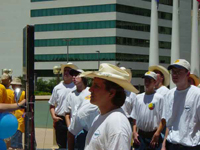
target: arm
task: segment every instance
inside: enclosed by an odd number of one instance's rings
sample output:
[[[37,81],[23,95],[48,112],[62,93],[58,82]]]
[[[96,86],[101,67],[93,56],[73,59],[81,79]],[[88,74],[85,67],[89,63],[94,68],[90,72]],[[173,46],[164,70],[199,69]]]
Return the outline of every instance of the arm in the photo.
[[[163,141],[161,150],[166,150],[166,141],[169,131],[169,130],[170,129],[166,128],[165,136]]]
[[[11,111],[18,110],[16,109],[21,109],[21,106],[24,106],[26,102],[25,98],[24,100],[22,100],[19,104],[18,102],[18,106],[15,102],[15,104],[0,104],[0,112]]]
[[[65,116],[67,127],[69,127],[71,123],[70,120],[70,113],[67,113]]]
[[[158,143],[159,137],[162,131],[166,124],[166,123],[165,119],[162,119],[157,130],[154,134],[150,143],[150,146],[151,144],[152,148],[156,148],[155,147]]]
[[[52,117],[54,123],[60,120],[62,120],[62,118],[56,116],[55,113],[55,106],[51,105],[50,106],[50,113]]]
[[[139,138],[138,140],[139,134],[137,132],[136,120],[134,118],[133,120],[133,133],[132,137],[133,135],[134,144],[136,145],[140,145],[140,143]]]
[[[68,140],[68,150],[74,150],[75,138],[75,137],[69,130],[67,134],[67,140],[68,138],[67,142]]]

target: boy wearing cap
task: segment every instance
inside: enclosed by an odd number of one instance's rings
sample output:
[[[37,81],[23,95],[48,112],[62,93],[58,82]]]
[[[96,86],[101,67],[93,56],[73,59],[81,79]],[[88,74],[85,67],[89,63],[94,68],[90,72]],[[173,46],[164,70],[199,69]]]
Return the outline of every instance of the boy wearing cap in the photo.
[[[168,150],[199,150],[200,148],[200,89],[194,86],[191,86],[188,81],[190,74],[190,64],[184,59],[178,59],[172,64],[168,68],[171,72],[172,80],[176,86],[176,87],[172,89],[166,94],[165,98],[165,102],[163,114],[163,118],[166,119],[166,124],[167,128],[162,148],[163,150],[167,149]]]
[[[166,95],[166,93],[170,90],[166,87],[169,86],[170,81],[169,78],[169,71],[164,67],[160,65],[154,65],[156,66],[151,66],[148,68],[150,72],[151,71],[152,71],[156,73],[157,75],[156,85],[155,86],[156,92],[164,96]]]
[[[56,86],[55,86],[53,90],[52,95],[49,101],[50,107],[50,112],[52,117],[56,135],[56,140],[59,147],[60,148],[66,148],[67,146],[67,131],[68,131],[65,118],[64,105],[64,101],[70,92],[74,90],[75,88],[75,86],[73,82],[72,81],[72,77],[69,73],[70,70],[73,69],[78,69],[78,67],[71,63],[69,63],[65,65],[61,65],[61,71],[63,76],[63,80],[65,80],[61,82]]]
[[[91,98],[90,102],[95,105],[97,105],[100,111],[100,115],[95,118],[89,131],[86,138],[85,150],[129,150],[131,146],[131,132],[132,132],[130,124],[121,107],[124,103],[126,97],[124,89],[134,92],[138,92],[128,80],[130,75],[125,71],[116,66],[110,64],[104,63],[100,65],[99,71],[87,72],[81,74],[81,76],[92,78],[94,78],[92,85],[90,89],[91,94]]]
[[[163,107],[163,96],[155,92],[155,88],[157,77],[156,73],[155,73],[151,71],[147,71],[144,76],[144,80],[145,92],[136,96],[136,99],[134,107],[131,116],[133,119],[133,134],[134,144],[135,150],[146,150],[144,149],[153,150],[157,150],[161,148],[162,143],[161,132],[162,130],[165,125],[165,120],[161,120],[161,118]],[[137,131],[138,128],[138,133]]]
[[[76,114],[78,109],[80,108],[83,102],[83,101],[88,100],[90,96],[89,87],[87,87],[87,79],[78,75],[84,71],[80,69],[77,70],[71,69],[69,73],[73,77],[73,81],[76,87],[76,89],[70,92],[67,97],[64,104],[65,110],[65,115],[67,127],[71,124],[70,118],[72,119]],[[82,131],[82,133],[78,134],[80,135],[76,137],[76,145],[78,149],[79,150],[83,150],[84,148],[85,139],[86,135],[86,132]]]

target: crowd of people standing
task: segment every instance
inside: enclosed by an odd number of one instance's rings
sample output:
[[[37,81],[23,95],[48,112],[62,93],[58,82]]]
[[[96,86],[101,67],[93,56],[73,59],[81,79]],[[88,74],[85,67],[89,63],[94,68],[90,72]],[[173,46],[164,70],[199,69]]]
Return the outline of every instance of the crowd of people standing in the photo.
[[[114,65],[105,63],[101,64],[98,71],[89,71],[85,72],[81,70],[75,65],[71,63],[62,66],[63,81],[58,84],[54,89],[51,97],[49,101],[50,107],[50,112],[53,119],[57,143],[60,149],[67,149],[72,150],[76,149],[81,150],[130,150],[133,146],[135,150],[195,150],[200,149],[200,90],[197,86],[199,85],[199,78],[190,72],[190,66],[189,62],[183,59],[178,59],[166,68],[160,65],[150,66],[143,77],[145,90],[143,93],[138,94],[139,91],[131,84],[132,75],[131,70],[123,67],[120,68]],[[173,82],[177,86],[169,90],[170,74]],[[93,78],[91,87],[87,87],[87,78]]]

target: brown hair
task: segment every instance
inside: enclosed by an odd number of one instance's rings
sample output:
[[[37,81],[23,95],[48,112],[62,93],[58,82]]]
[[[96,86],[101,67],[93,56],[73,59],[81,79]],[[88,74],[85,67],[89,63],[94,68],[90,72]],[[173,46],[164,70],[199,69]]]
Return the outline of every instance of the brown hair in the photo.
[[[116,93],[112,100],[112,103],[116,106],[120,107],[124,104],[126,97],[126,95],[124,89],[122,87],[115,83],[107,80],[105,80],[105,88],[108,92],[109,91],[112,89],[116,90]]]

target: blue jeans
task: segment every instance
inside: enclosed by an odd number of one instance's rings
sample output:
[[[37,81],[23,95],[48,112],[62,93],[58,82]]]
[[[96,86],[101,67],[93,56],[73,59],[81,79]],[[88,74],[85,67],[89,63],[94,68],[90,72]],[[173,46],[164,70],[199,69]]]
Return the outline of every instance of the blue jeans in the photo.
[[[178,144],[173,144],[167,141],[166,142],[166,149],[169,150],[200,150],[200,145],[194,146],[196,147],[185,146]]]
[[[143,137],[139,135],[139,138],[138,138],[140,142],[140,146],[139,144],[137,147],[136,146],[134,150],[160,150],[162,146],[162,139],[160,135],[159,139],[158,146],[154,147],[156,148],[151,148],[150,143],[152,138],[149,138]]]
[[[87,131],[83,130],[79,132],[79,133],[75,138],[75,150],[84,150],[85,144],[85,140],[87,135]]]
[[[14,148],[18,148],[22,149],[23,148],[22,145],[22,132],[18,130],[17,130],[15,134],[11,137],[11,147]]]

